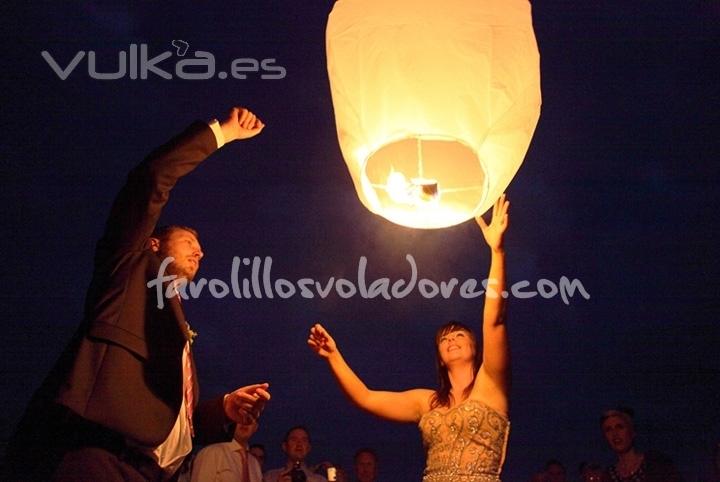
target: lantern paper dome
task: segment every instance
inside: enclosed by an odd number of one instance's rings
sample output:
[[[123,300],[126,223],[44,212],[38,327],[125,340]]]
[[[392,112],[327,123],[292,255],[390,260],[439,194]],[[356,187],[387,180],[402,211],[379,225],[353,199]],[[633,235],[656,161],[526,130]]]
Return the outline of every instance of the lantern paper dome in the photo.
[[[541,100],[538,51],[532,27],[530,3],[518,0],[337,0],[329,17],[326,34],[328,71],[340,147],[360,199],[368,209],[395,223],[416,228],[440,228],[458,224],[486,211],[504,191],[522,163],[539,117]]]

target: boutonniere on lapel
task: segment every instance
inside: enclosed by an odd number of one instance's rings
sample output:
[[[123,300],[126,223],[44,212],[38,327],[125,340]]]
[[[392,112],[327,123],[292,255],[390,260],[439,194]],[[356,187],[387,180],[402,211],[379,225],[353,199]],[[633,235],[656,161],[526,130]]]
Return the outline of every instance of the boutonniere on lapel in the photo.
[[[192,346],[195,338],[197,337],[198,333],[193,330],[192,329],[188,322],[186,320],[185,324],[186,328],[186,338]]]

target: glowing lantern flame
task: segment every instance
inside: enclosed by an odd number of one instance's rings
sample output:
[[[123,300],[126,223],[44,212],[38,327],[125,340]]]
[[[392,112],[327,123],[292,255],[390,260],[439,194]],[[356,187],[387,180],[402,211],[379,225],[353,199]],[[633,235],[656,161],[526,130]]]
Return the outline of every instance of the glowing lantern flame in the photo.
[[[439,228],[461,223],[486,210],[507,187],[521,164],[533,134],[540,112],[539,56],[532,28],[529,2],[522,0],[447,0],[441,4],[433,0],[337,0],[327,24],[327,60],[339,142],[359,197],[368,209],[398,224],[420,228]]]
[[[385,188],[392,201],[399,204],[420,205],[427,203],[437,202],[439,198],[439,194],[436,181],[431,179],[418,178],[414,178],[408,181],[402,173],[393,171],[388,177]]]

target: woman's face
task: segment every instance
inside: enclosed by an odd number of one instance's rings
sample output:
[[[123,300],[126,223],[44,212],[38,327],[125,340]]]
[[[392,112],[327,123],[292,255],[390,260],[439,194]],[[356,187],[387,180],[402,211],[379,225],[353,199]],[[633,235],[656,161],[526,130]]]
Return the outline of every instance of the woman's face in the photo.
[[[617,454],[625,453],[633,447],[635,434],[632,424],[626,419],[620,416],[612,415],[605,420],[602,425],[602,429],[605,437],[611,449]]]
[[[464,330],[458,329],[449,332],[441,336],[438,341],[438,352],[443,365],[447,366],[449,364],[456,361],[473,361],[475,354],[475,343],[471,334]]]

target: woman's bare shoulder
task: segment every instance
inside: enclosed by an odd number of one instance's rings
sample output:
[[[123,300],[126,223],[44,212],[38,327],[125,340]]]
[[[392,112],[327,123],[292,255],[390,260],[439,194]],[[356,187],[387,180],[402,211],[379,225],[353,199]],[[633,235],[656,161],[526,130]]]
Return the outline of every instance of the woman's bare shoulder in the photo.
[[[424,388],[418,388],[412,389],[406,392],[408,395],[413,397],[413,399],[418,406],[419,414],[422,415],[430,411],[432,399],[435,393],[435,390]]]
[[[503,415],[507,416],[509,409],[509,402],[507,394],[506,387],[500,386],[487,374],[481,366],[477,376],[471,393],[469,398],[478,400],[492,408]]]

